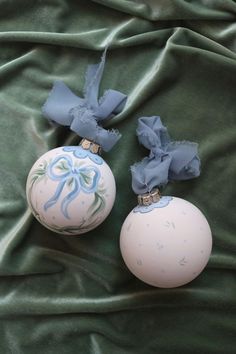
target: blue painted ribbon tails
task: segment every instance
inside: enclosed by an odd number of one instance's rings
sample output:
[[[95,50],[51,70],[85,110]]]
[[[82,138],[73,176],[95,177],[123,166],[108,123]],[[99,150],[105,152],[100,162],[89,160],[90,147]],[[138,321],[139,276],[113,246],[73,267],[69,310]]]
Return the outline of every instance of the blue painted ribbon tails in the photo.
[[[171,141],[166,128],[162,123],[160,117],[156,116],[139,118],[138,123],[137,134],[139,142],[145,147],[150,150],[149,156],[144,158],[142,161],[131,166],[132,180],[132,188],[136,194],[143,194],[149,192],[156,187],[164,187],[169,181],[186,180],[199,176],[200,172],[200,160],[198,156],[198,146],[196,143],[185,141],[179,142]]]
[[[90,65],[89,64],[86,75],[86,80],[84,88],[84,98],[78,97],[61,81],[56,81],[48,98],[42,109],[44,115],[48,120],[61,125],[68,126],[81,137],[83,137],[95,142],[101,146],[104,151],[109,151],[116,143],[120,139],[120,134],[114,130],[107,130],[102,127],[101,123],[111,118],[122,111],[125,105],[127,98],[127,96],[121,92],[110,89],[107,90],[102,97],[98,98],[99,94],[99,88],[105,65],[106,49],[103,53],[100,64]]]

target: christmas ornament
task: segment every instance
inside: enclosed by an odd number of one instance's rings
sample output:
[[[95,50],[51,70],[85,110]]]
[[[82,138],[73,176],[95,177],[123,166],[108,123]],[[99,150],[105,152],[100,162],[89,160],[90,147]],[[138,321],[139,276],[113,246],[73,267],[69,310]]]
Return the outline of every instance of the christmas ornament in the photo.
[[[197,152],[197,144],[189,142],[174,142],[170,140],[168,133],[158,116],[140,118],[138,123],[137,134],[140,143],[150,150],[150,155],[131,167],[132,179],[132,188],[138,196],[138,204],[127,217],[121,229],[120,246],[122,256],[129,270],[137,277],[146,283],[157,287],[166,288],[177,287],[188,283],[198,276],[205,267],[210,257],[212,245],[212,236],[208,222],[200,210],[188,201],[180,198],[160,195],[160,190],[170,181],[185,180],[196,177],[200,174],[199,168],[200,162]]]
[[[69,146],[59,147],[49,151],[39,158],[32,167],[27,180],[26,191],[28,203],[35,217],[46,227],[55,232],[70,235],[82,234],[95,228],[108,216],[114,204],[116,189],[113,173],[101,156],[101,150],[108,151],[119,141],[120,135],[116,130],[107,131],[100,125],[123,110],[126,100],[126,96],[120,92],[109,89],[98,101],[99,86],[104,69],[106,50],[102,57],[100,64],[88,66],[84,94],[84,98],[77,97],[63,82],[56,82],[48,99],[43,107],[43,113],[51,122],[66,126],[83,138],[79,146]]]

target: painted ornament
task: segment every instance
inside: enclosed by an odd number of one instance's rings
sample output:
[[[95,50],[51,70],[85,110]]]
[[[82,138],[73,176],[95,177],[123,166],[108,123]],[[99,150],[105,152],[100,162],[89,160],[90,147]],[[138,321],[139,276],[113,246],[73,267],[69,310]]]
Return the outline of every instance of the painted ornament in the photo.
[[[120,135],[116,130],[105,130],[101,124],[103,120],[107,120],[123,110],[126,100],[126,96],[118,91],[108,90],[98,101],[98,90],[104,68],[106,51],[105,51],[99,64],[89,66],[87,71],[84,98],[77,97],[63,82],[56,82],[43,108],[43,113],[51,122],[67,126],[83,138],[79,146],[66,146],[56,148],[47,152],[38,159],[31,169],[27,179],[26,190],[27,200],[33,214],[39,222],[49,229],[55,232],[68,235],[76,235],[85,233],[93,229],[103,222],[110,212],[114,204],[116,192],[115,180],[111,169],[101,156],[101,150],[108,151],[119,141]]]
[[[131,167],[132,177],[132,188],[138,196],[138,204],[126,218],[121,230],[120,239],[120,247],[123,259],[130,271],[139,279],[150,285],[162,288],[171,288],[181,286],[190,282],[200,274],[208,263],[212,247],[212,239],[211,230],[205,217],[199,209],[188,201],[180,198],[160,195],[160,189],[170,181],[177,180],[185,180],[196,177],[200,174],[200,162],[197,152],[197,144],[188,142],[174,142],[170,140],[166,129],[162,124],[159,117],[145,117],[139,119],[137,133],[140,143],[150,150],[150,155]]]

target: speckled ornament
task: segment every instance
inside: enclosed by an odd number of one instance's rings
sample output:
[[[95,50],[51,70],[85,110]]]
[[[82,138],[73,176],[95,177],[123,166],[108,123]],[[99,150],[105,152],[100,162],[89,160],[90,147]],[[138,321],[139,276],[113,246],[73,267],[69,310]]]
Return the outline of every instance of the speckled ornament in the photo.
[[[210,257],[212,245],[212,237],[210,228],[206,219],[200,210],[188,201],[179,198],[166,196],[161,198],[159,202],[146,206],[136,206],[126,218],[121,230],[120,243],[121,251],[124,261],[131,272],[137,277],[146,283],[157,287],[166,288],[178,287],[191,281],[199,275],[205,267]]]
[[[41,156],[35,163],[29,173],[26,187],[26,191],[28,203],[35,217],[47,228],[55,232],[68,235],[73,235],[85,233],[93,229],[103,222],[110,212],[114,203],[116,191],[115,181],[112,171],[102,157],[89,151],[84,149],[80,146],[67,146],[53,149]]]
[[[205,217],[197,207],[184,199],[168,196],[161,196],[160,191],[169,181],[186,180],[200,176],[200,162],[196,143],[185,141],[171,141],[167,129],[162,123],[159,116],[139,117],[137,132],[139,142],[150,150],[149,156],[145,157],[139,162],[131,166],[132,180],[132,187],[138,198],[138,205],[130,213],[125,220],[121,229],[120,238],[120,245],[121,253],[125,263],[129,269],[137,278],[150,285],[162,288],[170,288],[182,286],[190,282],[200,274],[206,266],[210,256],[212,247],[212,237],[209,225]]]

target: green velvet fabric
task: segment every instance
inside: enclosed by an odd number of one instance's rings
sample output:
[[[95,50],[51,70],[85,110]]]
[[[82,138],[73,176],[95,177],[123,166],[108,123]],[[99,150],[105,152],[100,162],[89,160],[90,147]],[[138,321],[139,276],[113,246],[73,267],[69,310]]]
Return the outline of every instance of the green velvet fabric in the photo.
[[[236,353],[236,283],[235,279],[236,261],[235,209],[236,151],[236,100],[235,96],[236,74],[236,1],[202,0],[44,0],[0,0],[0,170],[1,174],[0,197],[0,354],[50,354],[165,354],[172,353],[223,354]],[[115,148],[104,156],[114,173],[117,183],[117,198],[113,209],[107,220],[95,230],[79,237],[60,236],[44,228],[32,216],[26,204],[25,183],[30,167],[40,155],[53,147],[78,143],[78,137],[65,128],[52,128],[42,116],[41,108],[55,79],[62,79],[76,94],[82,94],[86,65],[99,62],[104,47],[110,43],[101,90],[113,88],[128,95],[127,107],[108,125],[119,129],[123,136]],[[119,235],[122,223],[129,212],[136,204],[136,198],[131,189],[130,165],[139,160],[147,153],[138,143],[135,134],[138,117],[159,114],[174,140],[191,140],[199,143],[202,166],[201,176],[196,180],[171,184],[165,190],[166,194],[184,198],[199,207],[207,217],[213,232],[213,252],[207,267],[199,277],[184,287],[173,289],[159,289],[146,285],[131,275],[123,263],[119,249]]]

